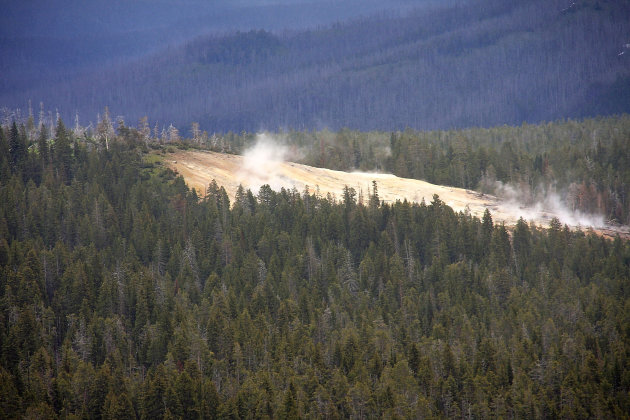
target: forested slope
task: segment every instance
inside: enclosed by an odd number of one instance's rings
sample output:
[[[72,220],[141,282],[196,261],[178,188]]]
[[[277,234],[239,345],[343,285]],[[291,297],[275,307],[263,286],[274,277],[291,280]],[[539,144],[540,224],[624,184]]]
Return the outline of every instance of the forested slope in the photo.
[[[402,16],[383,16],[349,21],[306,31],[270,32],[259,30],[199,38],[180,48],[166,50],[131,65],[100,69],[95,73],[47,87],[0,96],[0,103],[13,107],[26,107],[25,98],[64,110],[81,110],[83,121],[93,117],[105,103],[132,122],[147,114],[162,128],[171,123],[181,127],[197,120],[203,129],[214,132],[288,128],[311,129],[348,127],[363,130],[441,129],[548,121],[561,118],[603,115],[630,111],[629,35],[630,10],[627,2],[585,0],[521,1],[476,0],[460,4],[421,9]]]
[[[124,127],[106,142],[88,138],[77,139],[59,122],[51,143],[43,135],[37,146],[28,141],[25,128],[15,125],[2,127],[0,137],[0,417],[177,418],[235,418],[252,416],[274,418],[472,416],[479,417],[621,417],[630,411],[630,329],[629,309],[630,243],[567,230],[555,222],[545,231],[520,222],[511,234],[486,215],[482,220],[453,212],[436,197],[429,203],[383,205],[374,194],[364,203],[357,203],[355,192],[348,188],[340,202],[297,191],[242,191],[231,204],[221,186],[209,185],[206,196],[199,198],[147,153],[138,132]]]
[[[0,91],[3,96],[10,93],[13,102],[1,104],[13,108],[26,108],[23,98],[30,98],[23,92],[31,90],[35,92],[86,73],[102,72],[108,69],[185,42],[203,34],[229,32],[254,28],[269,30],[303,29],[387,10],[393,13],[410,7],[407,0],[346,0],[342,2],[326,0],[278,0],[270,1],[236,0],[228,2],[197,0],[32,0],[28,2],[3,2],[0,17],[0,50],[5,59],[0,62]],[[64,105],[53,98],[43,98],[34,93],[30,97],[35,105],[44,100],[48,106],[59,107]],[[422,7],[436,0],[413,1],[415,7]]]

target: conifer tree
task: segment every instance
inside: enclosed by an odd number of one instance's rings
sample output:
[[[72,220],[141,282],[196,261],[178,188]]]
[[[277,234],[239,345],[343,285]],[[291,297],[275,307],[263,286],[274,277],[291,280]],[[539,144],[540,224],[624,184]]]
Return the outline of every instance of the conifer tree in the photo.
[[[72,153],[70,136],[65,127],[63,122],[60,118],[57,124],[55,141],[53,149],[54,160],[56,165],[55,166],[62,181],[67,183],[71,180],[72,172],[73,155]]]
[[[12,122],[9,134],[9,149],[10,163],[12,167],[14,172],[19,173],[24,169],[26,159],[27,151],[26,147],[25,140],[20,134],[17,125],[15,121]]]

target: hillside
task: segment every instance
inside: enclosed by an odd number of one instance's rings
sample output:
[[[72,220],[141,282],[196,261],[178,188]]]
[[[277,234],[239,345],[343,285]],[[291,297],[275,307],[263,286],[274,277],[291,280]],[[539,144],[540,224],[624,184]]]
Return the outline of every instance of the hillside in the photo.
[[[566,229],[556,222],[541,230],[520,221],[510,232],[488,214],[481,218],[455,211],[439,199],[423,204],[378,202],[373,193],[362,201],[348,189],[340,200],[291,190],[242,191],[231,200],[223,187],[211,183],[201,199],[171,170],[158,163],[154,153],[162,147],[143,142],[138,132],[125,129],[105,142],[89,136],[77,137],[59,121],[52,142],[40,135],[34,148],[22,127],[0,125],[0,391],[0,418],[208,419],[225,418],[503,418],[623,418],[630,410],[630,241]],[[264,170],[259,151],[250,157]],[[310,169],[287,165],[296,172]]]
[[[315,29],[279,32],[257,30],[200,37],[180,47],[161,51],[131,64],[102,69],[67,81],[0,95],[0,104],[25,107],[25,97],[64,110],[79,110],[82,120],[94,118],[104,104],[133,123],[146,114],[160,130],[171,122],[185,132],[192,121],[198,121],[203,129],[214,132],[288,128],[309,129],[349,127],[362,130],[425,129],[516,124],[630,111],[630,51],[626,51],[630,26],[630,7],[627,2],[581,0],[573,3],[564,0],[512,2],[479,0],[462,4],[427,7],[406,14],[357,19]]]
[[[244,0],[225,2],[190,0],[90,0],[34,0],[27,2],[3,2],[0,17],[0,50],[5,58],[0,63],[0,105],[14,109],[18,107],[25,111],[29,98],[35,106],[42,100],[47,107],[63,109],[66,103],[44,93],[57,93],[59,83],[92,74],[100,77],[112,69],[154,53],[183,44],[198,36],[257,28],[269,30],[303,29],[384,11],[392,12],[409,8],[408,0],[348,0],[341,2],[325,0],[296,0],[258,1]],[[132,109],[121,110],[126,114],[137,113]],[[418,3],[422,6],[434,0],[424,0]],[[86,108],[75,108],[82,111]]]

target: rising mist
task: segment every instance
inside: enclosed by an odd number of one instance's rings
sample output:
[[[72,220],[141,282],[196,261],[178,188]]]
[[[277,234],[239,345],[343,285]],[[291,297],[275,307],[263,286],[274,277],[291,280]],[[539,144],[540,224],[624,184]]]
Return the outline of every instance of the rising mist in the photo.
[[[240,183],[249,187],[252,191],[256,192],[262,186],[267,184],[274,190],[293,185],[291,181],[279,173],[279,165],[285,161],[289,155],[289,148],[277,139],[266,133],[258,133],[254,145],[244,151],[241,165],[236,175]]]
[[[600,228],[604,227],[606,224],[603,216],[599,214],[590,214],[570,209],[560,193],[551,187],[540,186],[533,191],[528,187],[521,187],[496,181],[494,182],[494,193],[501,202],[501,206],[507,211],[513,213],[526,220],[530,220],[541,221],[555,217],[562,223],[570,226]]]

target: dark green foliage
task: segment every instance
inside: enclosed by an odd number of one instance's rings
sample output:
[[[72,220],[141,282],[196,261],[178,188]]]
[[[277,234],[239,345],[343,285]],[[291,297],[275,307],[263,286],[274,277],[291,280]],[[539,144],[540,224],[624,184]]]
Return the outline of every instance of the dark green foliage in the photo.
[[[55,141],[53,147],[53,160],[55,164],[55,167],[59,172],[61,179],[68,182],[71,177],[72,163],[73,158],[72,153],[70,136],[61,120],[59,120],[57,125]]]
[[[14,172],[21,173],[25,166],[27,157],[26,140],[23,135],[19,132],[16,122],[14,120],[9,131],[9,162]]]
[[[265,187],[256,194],[242,189],[232,207],[224,189],[213,183],[200,200],[169,169],[145,165],[143,151],[134,140],[111,139],[108,151],[76,141],[60,122],[51,162],[41,161],[47,170],[39,181],[13,169],[0,179],[0,418],[32,417],[141,418],[259,418],[504,417],[621,417],[630,410],[630,321],[627,310],[630,297],[630,244],[623,239],[607,240],[589,232],[571,232],[554,220],[546,230],[520,222],[512,229],[492,222],[489,212],[482,220],[452,210],[435,195],[431,203],[378,203],[376,184],[369,200],[358,201],[354,190],[347,188],[340,203],[311,193]]]
[[[0,373],[0,417],[5,418],[16,418],[20,412],[21,399],[15,383],[15,377],[8,372],[3,368],[1,368]]]

